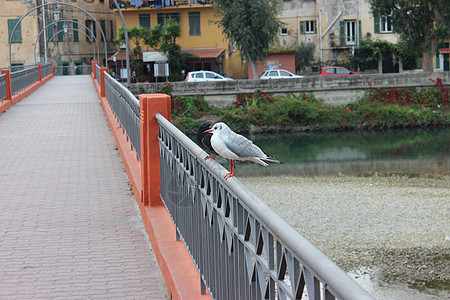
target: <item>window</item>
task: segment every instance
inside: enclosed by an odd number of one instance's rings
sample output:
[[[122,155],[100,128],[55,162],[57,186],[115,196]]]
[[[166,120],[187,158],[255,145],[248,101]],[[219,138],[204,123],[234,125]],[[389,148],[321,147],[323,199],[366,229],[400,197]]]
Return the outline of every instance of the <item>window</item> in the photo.
[[[280,76],[291,76],[293,75],[285,71],[280,71]]]
[[[86,31],[86,41],[88,41],[95,40],[96,36],[96,28],[95,23],[91,20],[87,20],[85,21]]]
[[[13,36],[11,37],[12,32],[17,23],[18,23],[19,19],[8,19],[8,34],[9,40],[13,43],[20,43],[22,42],[21,25],[19,22],[18,26],[17,26]]]
[[[351,45],[355,44],[356,38],[356,22],[354,21],[346,21],[345,24],[345,31],[346,41],[347,45]]]
[[[76,19],[74,19],[72,24],[73,26],[73,40],[74,42],[78,42],[79,40],[78,23]]]
[[[150,14],[139,14],[139,27],[140,27],[148,29],[150,28]]]
[[[303,34],[312,34],[316,33],[316,21],[312,20],[314,21],[301,21],[300,24],[300,33]]]
[[[113,22],[114,21],[110,20],[110,40],[112,41],[114,38],[114,27]]]
[[[288,35],[288,29],[286,28],[281,28],[281,30],[280,34],[283,35]]]
[[[392,32],[392,19],[389,17],[384,16],[386,17],[380,17],[380,33],[388,33]]]
[[[356,21],[354,20],[346,20],[340,22],[340,40],[341,46],[348,45],[355,45],[357,36]],[[361,21],[359,21],[359,34],[361,31]]]
[[[350,71],[346,69],[342,68],[336,68],[335,71],[336,69],[336,74],[345,75],[350,75]]]
[[[201,35],[200,18],[200,12],[189,12],[189,35],[193,36],[197,36]]]
[[[100,20],[100,26],[104,34],[105,34],[105,39],[106,37],[106,21],[104,20]],[[101,35],[101,41],[104,41],[103,35]]]
[[[208,72],[205,72],[206,79],[207,78],[216,78],[216,75],[212,73]]]
[[[169,13],[163,14],[165,13],[159,13],[157,16],[157,23],[162,26],[165,25],[168,19],[172,19],[175,20],[176,23],[179,23],[179,13]]]

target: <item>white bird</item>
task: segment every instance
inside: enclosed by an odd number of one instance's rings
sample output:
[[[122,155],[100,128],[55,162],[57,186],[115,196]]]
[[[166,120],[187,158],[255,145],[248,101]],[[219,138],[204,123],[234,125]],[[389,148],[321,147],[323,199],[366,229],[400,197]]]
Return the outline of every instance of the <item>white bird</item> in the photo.
[[[234,132],[223,122],[220,122],[213,125],[211,129],[204,131],[212,133],[211,144],[214,150],[221,156],[230,160],[231,168],[231,172],[225,175],[224,178],[227,179],[235,175],[234,171],[235,169],[235,160],[247,161],[251,161],[265,166],[269,165],[264,161],[270,162],[281,163],[277,157],[265,153],[250,140],[245,137]]]

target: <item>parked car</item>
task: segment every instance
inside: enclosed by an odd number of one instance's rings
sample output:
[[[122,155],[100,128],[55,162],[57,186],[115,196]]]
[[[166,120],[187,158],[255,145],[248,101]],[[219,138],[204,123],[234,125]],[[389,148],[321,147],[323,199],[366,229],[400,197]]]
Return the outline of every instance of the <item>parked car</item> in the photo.
[[[319,76],[339,76],[356,75],[360,75],[360,73],[358,73],[351,71],[346,68],[342,67],[323,67]]]
[[[278,69],[274,70],[268,70],[263,73],[260,77],[260,79],[271,79],[290,78],[303,78],[303,76],[294,74],[286,70]]]
[[[232,80],[231,78],[225,77],[212,71],[205,71],[201,70],[203,71],[193,71],[188,73],[186,77],[186,82],[196,82],[215,81],[225,81]]]

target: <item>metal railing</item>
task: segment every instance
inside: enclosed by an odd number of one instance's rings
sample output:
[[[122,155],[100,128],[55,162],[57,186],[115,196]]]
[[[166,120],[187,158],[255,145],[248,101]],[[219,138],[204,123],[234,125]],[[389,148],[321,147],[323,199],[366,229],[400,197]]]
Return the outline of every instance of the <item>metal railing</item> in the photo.
[[[108,74],[109,73],[104,72],[105,80],[105,92],[107,100],[123,130],[131,144],[132,150],[135,149],[137,156],[137,160],[140,160],[141,155],[140,136],[140,113],[139,100],[125,87]],[[99,68],[97,66],[97,78],[100,78]]]
[[[44,78],[51,74],[52,72],[51,67],[51,63],[46,63],[48,64],[42,64],[41,66],[41,70],[42,78]]]
[[[101,85],[100,69],[101,68],[97,63],[96,67],[96,71],[95,69],[96,73],[96,78],[99,85],[100,87]]]
[[[39,80],[39,67],[36,66],[34,67],[23,70],[11,73],[11,91],[12,95],[13,95],[23,90]]]
[[[161,197],[177,229],[177,238],[181,237],[213,299],[299,299],[306,294],[309,299],[374,299],[326,256],[309,242],[241,183],[236,179],[223,180],[225,169],[213,160],[204,161],[206,153],[161,115],[157,113],[156,118],[159,124],[159,133],[161,176]]]
[[[6,75],[0,75],[0,101],[3,102],[3,101],[7,96],[6,78]]]

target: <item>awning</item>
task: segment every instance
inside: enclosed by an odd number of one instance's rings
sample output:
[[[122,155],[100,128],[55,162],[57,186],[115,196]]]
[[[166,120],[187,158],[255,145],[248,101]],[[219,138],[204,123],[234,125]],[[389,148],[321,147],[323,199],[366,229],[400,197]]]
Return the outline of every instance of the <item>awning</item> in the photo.
[[[126,50],[121,50],[117,52],[113,55],[108,58],[108,61],[114,61],[114,56],[116,57],[116,61],[124,60],[125,62],[126,58]],[[141,59],[140,54],[138,59]],[[130,54],[131,55],[132,55],[131,51]]]
[[[200,58],[205,58],[216,59],[223,55],[225,51],[225,48],[217,47],[213,48],[186,48],[181,50],[181,52],[185,53],[189,53],[197,56]]]
[[[168,60],[167,56],[162,53],[156,51],[153,51],[149,52],[143,52],[143,62],[167,62]]]
[[[438,52],[441,54],[450,54],[450,48],[440,48],[442,49],[438,49]]]

